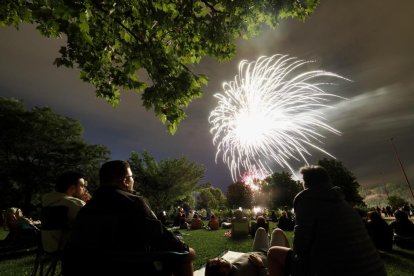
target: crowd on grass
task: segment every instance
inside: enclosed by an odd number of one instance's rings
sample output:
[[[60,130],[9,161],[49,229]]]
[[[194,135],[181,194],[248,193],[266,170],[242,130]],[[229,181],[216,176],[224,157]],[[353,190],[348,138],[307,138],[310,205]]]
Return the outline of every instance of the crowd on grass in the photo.
[[[281,210],[255,213],[253,217],[248,217],[242,209],[234,210],[230,216],[224,217],[208,209],[204,211],[191,210],[188,205],[178,207],[171,217],[164,211],[155,215],[145,198],[136,194],[133,189],[135,179],[127,161],[115,160],[103,164],[99,172],[100,186],[92,196],[87,192],[87,182],[80,172],[65,172],[57,178],[55,191],[43,195],[40,220],[34,220],[24,215],[21,209],[12,207],[2,211],[2,224],[10,232],[0,244],[3,251],[26,246],[38,246],[39,254],[53,254],[61,259],[63,275],[97,274],[104,275],[132,275],[131,267],[136,267],[141,275],[152,275],[161,271],[176,275],[193,275],[193,261],[197,253],[179,238],[177,230],[198,230],[213,231],[226,228],[225,236],[233,239],[251,237],[253,241],[252,252],[247,252],[231,262],[220,257],[207,260],[204,275],[385,275],[385,269],[380,256],[381,252],[392,250],[394,246],[414,251],[414,223],[410,220],[413,205],[391,211],[395,219],[389,224],[383,218],[390,215],[388,207],[372,210],[366,214],[358,212],[345,201],[340,188],[334,186],[325,170],[319,166],[309,166],[302,168],[304,188],[294,199],[292,210],[286,206]],[[285,231],[294,231],[293,245],[288,243]],[[275,230],[269,227],[270,220],[276,224]]]

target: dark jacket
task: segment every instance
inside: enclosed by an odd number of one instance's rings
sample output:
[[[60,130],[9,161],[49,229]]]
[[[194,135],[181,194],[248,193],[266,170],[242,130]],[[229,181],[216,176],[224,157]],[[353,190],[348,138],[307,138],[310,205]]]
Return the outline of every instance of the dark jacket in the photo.
[[[154,275],[155,260],[163,262],[163,269],[170,271],[175,270],[182,259],[175,260],[171,254],[165,255],[165,251],[183,252],[188,251],[188,246],[179,240],[174,234],[167,230],[164,226],[155,216],[143,198],[112,187],[100,187],[93,196],[79,212],[74,227],[71,238],[65,251],[62,264],[63,275],[77,276],[82,275]]]
[[[164,250],[183,251],[188,249],[176,236],[166,229],[153,213],[148,205],[142,197],[111,187],[100,187],[93,196],[79,212],[74,228],[71,241],[72,246],[87,247],[109,250],[122,250],[149,251]]]
[[[281,216],[277,225],[277,227],[283,230],[284,231],[293,231],[294,227],[294,221],[288,217],[286,216]]]
[[[375,246],[378,250],[388,251],[392,250],[393,238],[393,233],[391,228],[384,219],[376,219],[376,220],[372,220],[368,222],[366,226],[369,234]]]
[[[345,201],[341,190],[337,187],[331,188],[319,188],[305,189],[296,196],[294,200],[294,208],[296,216],[296,222],[294,233],[293,249],[297,255],[297,260],[296,269],[303,272],[297,275],[357,275],[372,276],[386,275],[385,269],[376,249],[373,244],[360,217],[354,209]]]

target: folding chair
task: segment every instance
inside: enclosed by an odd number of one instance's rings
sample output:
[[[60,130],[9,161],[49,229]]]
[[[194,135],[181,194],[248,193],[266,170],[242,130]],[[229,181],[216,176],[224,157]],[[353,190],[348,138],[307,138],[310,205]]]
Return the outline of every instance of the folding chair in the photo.
[[[42,208],[41,219],[41,237],[38,246],[38,252],[35,261],[32,276],[53,276],[56,274],[58,265],[61,262],[65,240],[65,237],[69,230],[67,217],[68,207],[64,206],[48,206]],[[56,250],[50,252],[45,250],[45,240],[47,237],[47,231],[54,231],[57,235],[57,243]],[[57,275],[61,275],[60,271]]]
[[[232,224],[232,230],[231,232],[232,238],[240,238],[247,237],[249,234],[249,223],[246,219],[245,221],[233,221]]]

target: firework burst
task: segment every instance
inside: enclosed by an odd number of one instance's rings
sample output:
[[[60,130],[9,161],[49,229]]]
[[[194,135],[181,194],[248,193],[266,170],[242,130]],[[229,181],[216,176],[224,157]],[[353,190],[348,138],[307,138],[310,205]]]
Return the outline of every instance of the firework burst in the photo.
[[[276,55],[269,57],[261,57],[254,62],[242,61],[239,66],[239,73],[234,80],[223,84],[224,92],[215,94],[219,104],[210,114],[209,121],[212,126],[210,131],[213,135],[213,143],[217,146],[216,161],[220,154],[230,170],[233,180],[243,175],[247,170],[250,174],[267,176],[272,172],[271,167],[275,162],[283,168],[287,167],[295,175],[294,171],[289,164],[289,160],[303,161],[308,164],[306,157],[311,155],[309,149],[316,149],[332,157],[334,157],[317,145],[322,143],[323,136],[317,131],[326,130],[335,134],[341,134],[338,130],[328,125],[321,109],[328,107],[327,102],[333,97],[342,98],[336,95],[327,93],[321,87],[332,83],[325,82],[321,79],[332,78],[346,79],[336,74],[321,70],[307,71],[297,74],[296,72],[309,62],[285,55]]]

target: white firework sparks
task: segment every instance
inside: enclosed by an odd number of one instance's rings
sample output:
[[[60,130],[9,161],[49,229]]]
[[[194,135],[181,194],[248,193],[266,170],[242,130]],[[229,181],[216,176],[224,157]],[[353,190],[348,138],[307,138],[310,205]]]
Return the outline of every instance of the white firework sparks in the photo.
[[[287,167],[295,174],[288,162],[291,158],[297,161],[301,160],[308,164],[306,157],[311,155],[308,148],[316,149],[332,157],[334,157],[317,145],[324,136],[319,133],[318,129],[323,129],[339,135],[340,132],[326,123],[321,109],[327,107],[327,102],[331,97],[343,98],[326,92],[321,88],[329,83],[317,81],[321,78],[331,77],[346,79],[334,73],[318,70],[295,74],[296,71],[311,61],[305,61],[285,55],[275,55],[270,57],[261,57],[255,62],[242,61],[239,66],[239,73],[234,80],[223,84],[224,93],[217,93],[218,105],[210,114],[209,121],[212,126],[210,131],[213,135],[213,142],[217,147],[216,162],[218,157],[221,153],[224,161],[229,167],[233,180],[242,175],[244,171],[259,175],[269,175],[271,171],[270,167],[274,161],[283,168]]]

